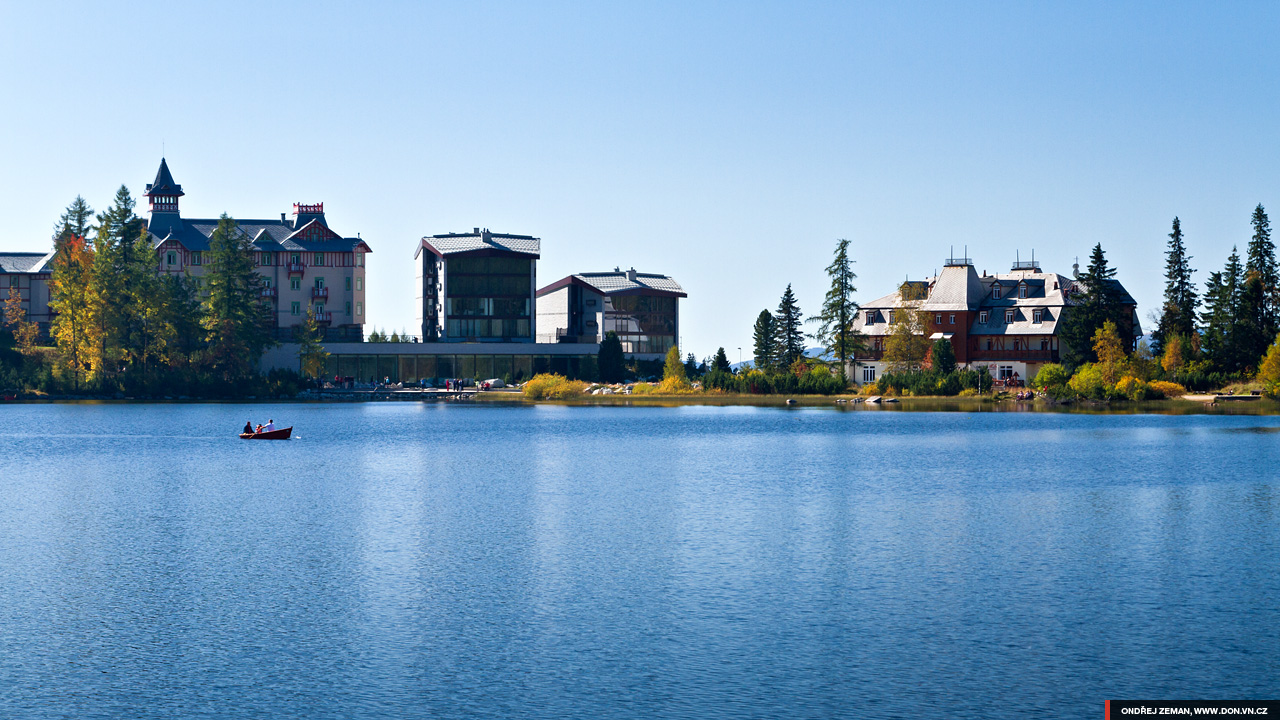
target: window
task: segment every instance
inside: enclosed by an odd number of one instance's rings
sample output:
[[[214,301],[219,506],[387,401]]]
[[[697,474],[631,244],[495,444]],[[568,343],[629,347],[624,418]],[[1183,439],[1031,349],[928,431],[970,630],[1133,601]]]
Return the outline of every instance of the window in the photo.
[[[314,253],[314,266],[324,266],[324,253]]]
[[[313,307],[314,313],[318,316],[324,313],[325,309],[325,304],[322,302],[314,302]]]
[[[325,280],[323,276],[317,276],[314,280],[314,287],[318,289],[325,287]]]
[[[1005,311],[1004,319],[1006,324],[1014,322],[1015,316],[1015,310],[1009,309]]]
[[[355,288],[358,292],[363,290],[363,277],[355,277]]]
[[[352,304],[349,300],[345,304],[345,315],[350,316],[352,312]]]
[[[263,284],[264,288],[271,288],[272,286],[272,279],[270,278],[264,278],[263,280]]]
[[[1038,324],[1042,323],[1043,317],[1043,310],[1038,309],[1033,311],[1033,323]]]
[[[192,251],[190,259],[190,264],[197,266],[202,264],[202,255],[201,251]]]
[[[889,310],[889,317],[888,322],[892,324],[896,322],[896,310]]]
[[[293,301],[291,304],[291,315],[295,316],[299,316],[301,313],[301,303],[297,301]]]
[[[173,251],[168,251],[166,257],[166,261],[168,265],[173,265],[177,264],[177,254]]]
[[[988,322],[989,318],[989,311],[980,311],[979,316],[979,323],[984,324]]]
[[[1059,288],[1059,284],[1056,280],[1053,284],[1053,288],[1054,290],[1058,290]]]
[[[1014,373],[1013,366],[1003,365],[998,367],[999,379],[1004,380],[1011,379]]]
[[[300,254],[296,253],[292,253],[290,262],[296,265],[301,263],[301,259]]]
[[[1002,296],[1002,288],[999,284],[995,284],[992,288],[992,297],[995,299],[1000,299]]]
[[[875,311],[866,311],[865,316],[865,325],[870,325],[874,324]]]
[[[19,287],[19,278],[15,275],[11,275],[9,278],[9,287]]]
[[[875,382],[876,378],[876,371],[875,367],[863,367],[862,382],[867,383]]]
[[[300,278],[290,278],[290,290],[300,290],[301,285],[300,284]]]
[[[356,253],[356,267],[364,267],[363,253]]]
[[[1019,298],[1023,299],[1027,298],[1027,286],[1024,284],[1019,284]]]
[[[1049,350],[1049,340],[1042,340],[1040,349],[1043,351]]]
[[[937,326],[942,324],[942,314],[940,313],[935,313],[935,317],[934,322]]]
[[[356,302],[356,317],[362,317],[362,302]]]
[[[352,287],[352,278],[348,276],[345,279],[345,291],[351,291]]]
[[[955,314],[950,314],[949,317],[949,324],[953,325],[955,324],[956,316]]]
[[[260,264],[262,265],[269,266],[274,264],[273,259],[273,254],[269,252],[263,252],[260,256]]]

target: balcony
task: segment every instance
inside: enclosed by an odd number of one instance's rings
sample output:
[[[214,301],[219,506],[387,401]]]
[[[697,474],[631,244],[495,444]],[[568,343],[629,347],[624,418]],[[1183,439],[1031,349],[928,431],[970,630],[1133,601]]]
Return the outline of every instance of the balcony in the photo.
[[[314,299],[327,299],[329,295],[329,288],[325,287],[312,287],[311,297]]]
[[[1044,362],[1053,361],[1055,354],[1054,350],[1027,349],[1021,350],[997,349],[987,350],[971,350],[969,358],[970,362],[987,361],[1021,361]]]
[[[332,312],[326,311],[314,313],[314,318],[317,323],[332,323]]]
[[[298,274],[300,275],[305,273],[305,265],[302,263],[291,263],[293,262],[287,264],[287,271],[289,275]]]
[[[261,297],[266,298],[273,298],[277,297],[277,288],[273,287],[264,287],[261,291]]]

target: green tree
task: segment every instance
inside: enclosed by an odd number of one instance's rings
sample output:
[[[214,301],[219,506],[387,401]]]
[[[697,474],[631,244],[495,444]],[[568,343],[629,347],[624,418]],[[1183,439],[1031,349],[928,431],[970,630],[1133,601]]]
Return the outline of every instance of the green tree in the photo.
[[[30,353],[38,336],[38,325],[26,319],[27,312],[22,305],[23,300],[21,290],[16,286],[11,285],[4,306],[4,325],[12,335],[17,349],[25,355]]]
[[[325,349],[322,343],[324,336],[324,328],[316,321],[314,306],[308,306],[306,318],[300,325],[296,326],[294,334],[299,346],[298,354],[303,375],[307,377],[318,378],[323,373],[329,354]]]
[[[1280,383],[1280,336],[1279,334],[1269,348],[1258,368],[1257,379],[1268,389],[1269,393],[1275,395],[1274,390]]]
[[[61,216],[55,230],[55,245],[60,241],[74,237],[83,239],[87,237],[91,228],[94,217],[94,211],[83,197],[77,195],[67,209]]]
[[[1202,346],[1209,359],[1218,370],[1229,373],[1239,372],[1252,360],[1246,356],[1244,341],[1249,334],[1244,326],[1246,313],[1242,312],[1243,278],[1243,267],[1237,250],[1234,246],[1223,271],[1212,273],[1206,287],[1205,299],[1206,307],[1202,317],[1204,323]]]
[[[664,381],[670,379],[687,382],[684,365],[681,359],[678,347],[673,345],[667,353],[665,360],[663,377]]]
[[[1189,337],[1196,331],[1196,309],[1200,301],[1191,275],[1196,271],[1189,264],[1191,257],[1186,252],[1179,217],[1174,217],[1166,257],[1166,284],[1163,307],[1156,329],[1153,333],[1154,353],[1161,354],[1166,343],[1174,336]]]
[[[206,334],[211,369],[224,381],[230,383],[253,374],[263,352],[270,344],[270,318],[261,305],[262,279],[253,268],[251,239],[239,229],[235,221],[224,213],[210,238],[209,262],[206,268],[208,295],[204,303],[202,325]]]
[[[755,367],[766,371],[774,366],[777,354],[776,349],[777,334],[775,321],[773,316],[767,309],[761,311],[755,323],[753,331],[753,359]]]
[[[609,331],[600,345],[597,357],[597,362],[600,381],[604,383],[620,383],[625,379],[626,371],[625,360],[621,343],[615,332]]]
[[[1256,292],[1259,296],[1251,318],[1262,337],[1261,341],[1263,349],[1280,330],[1276,325],[1280,317],[1280,282],[1278,278],[1277,262],[1275,246],[1271,238],[1269,219],[1263,206],[1259,203],[1252,214],[1251,223],[1254,231],[1247,249],[1245,272],[1246,283],[1256,280],[1259,286]]]
[[[934,341],[932,349],[933,368],[940,373],[944,374],[949,374],[955,370],[957,365],[954,349],[950,341],[944,337]]]
[[[712,361],[711,368],[713,370],[727,373],[732,371],[730,363],[723,347],[719,347]]]
[[[886,337],[883,359],[888,365],[891,372],[900,373],[920,369],[932,346],[927,336],[928,322],[927,314],[910,307],[896,309],[892,314],[894,320],[890,334]]]
[[[1110,267],[1099,242],[1093,249],[1087,270],[1079,276],[1075,284],[1070,305],[1065,309],[1061,337],[1063,363],[1072,369],[1083,363],[1096,361],[1092,340],[1097,331],[1109,320],[1113,322],[1125,338],[1131,336],[1132,328],[1131,310],[1121,302],[1122,297],[1115,281],[1116,270]]]
[[[690,378],[695,378],[698,374],[698,362],[696,356],[691,352],[687,354],[685,361],[685,366],[686,376]]]
[[[140,244],[145,245],[146,230],[143,221],[134,214],[135,203],[127,188],[122,185],[117,191],[112,205],[97,217],[94,242],[94,259],[90,281],[90,298],[92,334],[96,346],[95,351],[100,367],[94,373],[110,379],[140,358],[136,343],[144,315],[137,306],[136,301],[154,277],[154,264],[144,265]]]
[[[56,343],[62,367],[71,372],[74,389],[78,390],[81,382],[95,363],[94,346],[91,324],[92,316],[90,281],[93,272],[94,252],[88,248],[84,235],[64,234],[57,239],[52,271],[49,283],[50,307],[55,314],[51,323],[51,334]]]
[[[1106,320],[1103,326],[1096,331],[1093,344],[1094,353],[1098,360],[1095,366],[1101,373],[1104,381],[1108,387],[1114,386],[1125,373],[1128,368],[1126,352],[1118,330],[1116,324],[1110,320]]]
[[[857,276],[853,273],[848,252],[849,240],[839,238],[833,261],[826,269],[831,285],[824,298],[824,302],[819,313],[807,321],[818,324],[818,328],[812,337],[823,346],[824,350],[837,358],[840,364],[840,377],[845,378],[845,369],[849,359],[862,347],[861,333],[857,329],[855,323],[859,307],[852,297],[856,289],[853,283]]]
[[[775,363],[777,367],[788,368],[804,354],[804,335],[801,330],[803,317],[789,283],[781,299],[775,318]]]

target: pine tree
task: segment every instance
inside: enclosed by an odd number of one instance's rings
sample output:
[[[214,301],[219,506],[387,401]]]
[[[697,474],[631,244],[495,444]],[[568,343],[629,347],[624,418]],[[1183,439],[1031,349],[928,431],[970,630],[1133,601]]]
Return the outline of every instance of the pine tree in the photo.
[[[75,237],[83,239],[87,237],[94,217],[94,211],[82,197],[78,195],[60,217],[58,224],[55,229],[55,243],[71,237]]]
[[[1280,319],[1280,279],[1278,275],[1275,245],[1271,239],[1269,219],[1263,206],[1259,204],[1254,210],[1251,220],[1254,233],[1248,246],[1245,273],[1246,280],[1254,275],[1260,280],[1263,302],[1256,319],[1260,330],[1265,336],[1268,343],[1278,332],[1277,323]]]
[[[723,347],[719,347],[713,359],[711,367],[715,370],[728,373],[733,371]]]
[[[137,245],[146,232],[143,221],[134,214],[135,203],[127,188],[122,185],[117,191],[112,206],[98,216],[94,242],[94,259],[90,279],[91,337],[95,345],[94,353],[99,364],[94,373],[110,378],[136,359],[135,334],[141,323],[141,314],[135,304],[136,287],[147,284],[147,275],[154,275],[154,265],[149,270],[140,265]]]
[[[1212,273],[1208,282],[1205,297],[1206,308],[1204,313],[1203,348],[1216,368],[1224,372],[1233,373],[1243,370],[1254,358],[1249,358],[1246,349],[1247,340],[1252,333],[1250,328],[1252,324],[1245,311],[1245,293],[1244,272],[1237,249],[1234,247],[1222,273]]]
[[[1061,339],[1063,364],[1072,369],[1086,362],[1095,362],[1097,358],[1093,348],[1093,336],[1109,320],[1115,323],[1122,337],[1132,337],[1132,325],[1131,311],[1122,302],[1114,281],[1116,269],[1110,267],[1100,243],[1094,246],[1086,271],[1080,275],[1075,285],[1077,289],[1072,302],[1065,311]]]
[[[316,320],[314,306],[308,306],[306,318],[299,326],[295,327],[295,337],[299,345],[298,353],[300,362],[300,367],[304,376],[314,378],[320,377],[324,370],[329,354],[323,347],[324,330]]]
[[[855,321],[860,306],[852,299],[856,288],[853,283],[857,276],[853,272],[848,254],[849,240],[839,238],[833,262],[825,269],[832,283],[825,296],[821,312],[808,320],[820,325],[812,337],[840,361],[840,376],[844,379],[847,362],[862,346],[860,333],[856,329]]]
[[[600,345],[597,357],[598,374],[602,383],[621,383],[625,378],[626,369],[623,350],[620,340],[615,332],[609,331]]]
[[[776,348],[777,337],[776,323],[772,314],[766,309],[760,312],[754,325],[753,332],[753,361],[756,368],[766,372],[774,366],[777,353]]]
[[[265,348],[270,344],[270,320],[261,303],[262,279],[254,269],[249,238],[228,215],[223,214],[210,238],[209,265],[205,274],[209,294],[204,303],[202,325],[205,330],[212,369],[229,383],[252,374]]]
[[[81,381],[97,363],[97,357],[91,335],[92,314],[90,280],[93,273],[94,255],[83,236],[63,235],[57,241],[51,277],[49,281],[50,305],[54,315],[51,325],[51,335],[56,342],[62,367],[70,371],[75,389],[79,389]]]
[[[1173,336],[1188,338],[1194,333],[1196,325],[1196,309],[1200,300],[1191,277],[1195,270],[1188,265],[1192,257],[1186,254],[1179,218],[1175,217],[1172,224],[1166,260],[1166,284],[1163,309],[1153,336],[1154,345],[1153,352],[1160,354]]]
[[[789,283],[781,299],[775,318],[775,365],[780,368],[787,368],[804,354],[804,336],[801,330],[803,318]]]
[[[698,364],[696,356],[691,352],[686,355],[685,364],[686,376],[690,378],[695,378],[698,374]]]

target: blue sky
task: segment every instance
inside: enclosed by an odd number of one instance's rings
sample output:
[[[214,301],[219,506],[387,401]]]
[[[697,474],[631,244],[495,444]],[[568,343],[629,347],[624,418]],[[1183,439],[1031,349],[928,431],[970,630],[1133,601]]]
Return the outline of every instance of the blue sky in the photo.
[[[886,294],[904,277],[930,275],[955,245],[993,273],[1034,250],[1045,269],[1065,272],[1100,241],[1147,317],[1162,295],[1164,245],[1172,216],[1180,214],[1200,283],[1249,237],[1249,214],[1257,202],[1280,212],[1277,71],[1280,6],[1265,4],[1063,4],[755,3],[312,3],[94,4],[0,1],[0,250],[43,250],[58,214],[78,192],[101,210],[122,182],[138,193],[153,177],[162,149],[185,192],[184,215],[272,217],[298,203],[324,201],[331,226],[372,245],[369,304],[372,324],[393,329],[413,326],[411,256],[420,236],[481,227],[542,237],[541,285],[573,272],[629,267],[674,275],[690,293],[681,310],[684,347],[702,357],[720,347],[749,356],[751,323],[792,282],[804,312],[818,310],[834,240],[850,238],[863,301]]]

